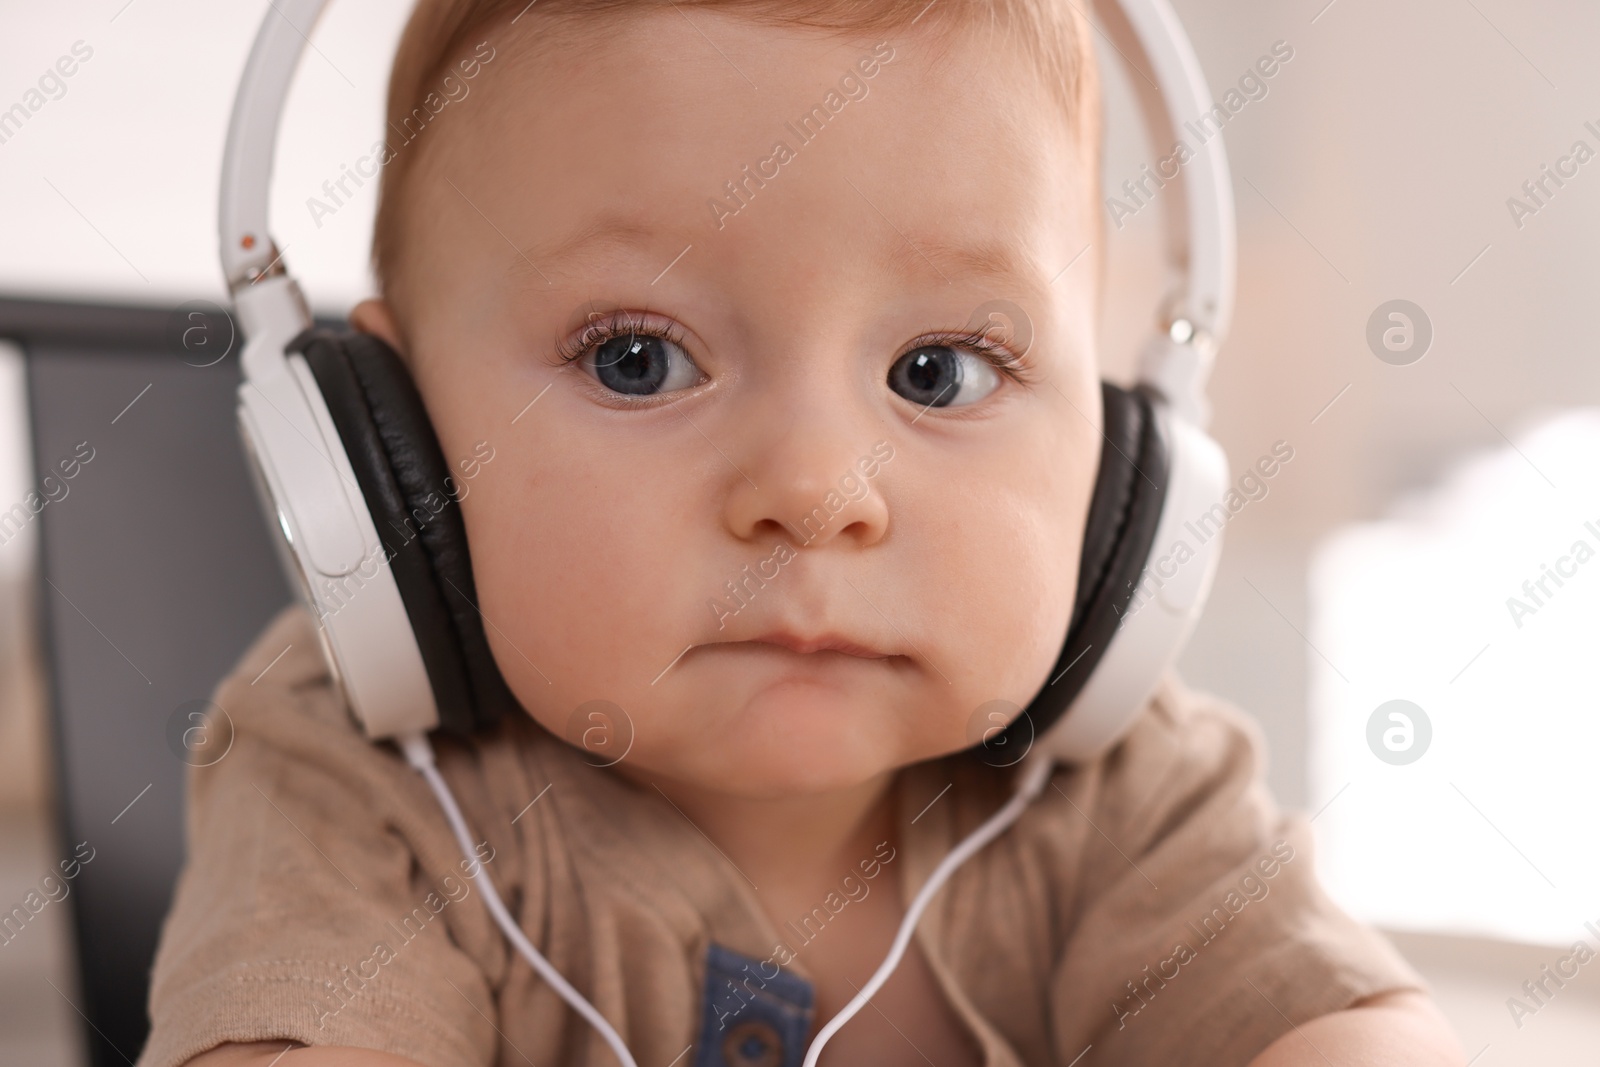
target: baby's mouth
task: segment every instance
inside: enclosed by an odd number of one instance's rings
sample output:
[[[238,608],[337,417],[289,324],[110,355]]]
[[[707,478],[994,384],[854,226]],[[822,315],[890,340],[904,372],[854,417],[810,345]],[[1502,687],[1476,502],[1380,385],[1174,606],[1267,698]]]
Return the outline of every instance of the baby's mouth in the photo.
[[[786,631],[774,631],[749,638],[740,643],[768,644],[802,654],[830,651],[865,659],[886,659],[891,657],[891,653],[872,648],[835,633],[826,633],[814,635],[799,635]]]

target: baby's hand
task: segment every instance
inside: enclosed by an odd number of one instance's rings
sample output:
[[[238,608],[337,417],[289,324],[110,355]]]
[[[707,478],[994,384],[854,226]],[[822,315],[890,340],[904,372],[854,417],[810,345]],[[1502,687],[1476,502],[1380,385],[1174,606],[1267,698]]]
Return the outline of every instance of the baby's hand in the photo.
[[[334,1047],[305,1047],[289,1041],[269,1041],[252,1043],[229,1043],[221,1045],[188,1061],[183,1067],[421,1067],[413,1061],[387,1053],[369,1049]]]

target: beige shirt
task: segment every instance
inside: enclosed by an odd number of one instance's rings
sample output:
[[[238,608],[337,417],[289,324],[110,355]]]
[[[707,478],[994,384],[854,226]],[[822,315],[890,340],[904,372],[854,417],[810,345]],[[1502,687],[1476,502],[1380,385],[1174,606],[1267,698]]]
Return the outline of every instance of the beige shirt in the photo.
[[[923,918],[916,937],[946,995],[983,1050],[986,1066],[1242,1065],[1290,1028],[1384,990],[1428,987],[1385,939],[1335,907],[1314,878],[1312,833],[1304,816],[1279,812],[1262,785],[1260,729],[1240,712],[1169,677],[1123,741],[1100,760],[1062,767],[1015,825],[959,869]],[[367,742],[332,688],[310,615],[296,606],[279,615],[215,694],[235,733],[223,759],[190,771],[186,862],[162,933],[149,1005],[154,1028],[137,1067],[172,1067],[224,1041],[281,1040],[383,1049],[430,1067],[614,1067],[606,1046],[508,944],[489,913],[431,791],[391,745]],[[804,1050],[788,1040],[777,1059],[743,1061],[723,1036],[742,1021],[796,1019],[810,992],[801,937],[828,918],[774,928],[740,874],[662,795],[591,764],[591,758],[521,717],[470,741],[438,740],[439,764],[480,844],[479,858],[532,942],[615,1025],[642,1067],[736,1067],[742,1062],[799,1063]],[[953,756],[906,768],[895,785],[903,895],[908,901],[946,852],[1007,799],[1014,774]],[[725,973],[744,962],[777,982],[734,989]]]

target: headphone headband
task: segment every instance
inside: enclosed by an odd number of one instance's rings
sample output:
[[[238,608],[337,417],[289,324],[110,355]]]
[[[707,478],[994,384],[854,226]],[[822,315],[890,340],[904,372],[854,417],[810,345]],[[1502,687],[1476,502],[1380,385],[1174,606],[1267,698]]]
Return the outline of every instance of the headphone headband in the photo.
[[[1174,180],[1184,192],[1182,203],[1169,203],[1165,212],[1168,260],[1174,276],[1169,295],[1158,314],[1158,331],[1142,355],[1139,379],[1158,392],[1192,422],[1203,427],[1208,419],[1204,390],[1214,352],[1230,326],[1234,294],[1236,238],[1230,174],[1220,132],[1203,144]],[[309,32],[328,0],[280,0],[270,5],[253,45],[234,102],[225,148],[219,204],[220,255],[225,278],[236,297],[247,286],[285,272],[281,255],[270,236],[268,224],[269,189],[279,126],[290,83]],[[1159,140],[1210,113],[1213,103],[1194,50],[1167,0],[1100,0],[1098,6],[1118,51],[1139,53],[1156,76],[1153,86],[1142,72],[1133,80],[1148,127]],[[278,323],[290,336],[309,323]]]
[[[307,40],[298,26],[304,25],[308,33],[326,5],[326,0],[276,0],[269,6],[253,44],[235,96],[225,144],[219,202],[220,257],[225,279],[232,293],[284,268],[268,228],[269,194],[279,125],[292,78]]]

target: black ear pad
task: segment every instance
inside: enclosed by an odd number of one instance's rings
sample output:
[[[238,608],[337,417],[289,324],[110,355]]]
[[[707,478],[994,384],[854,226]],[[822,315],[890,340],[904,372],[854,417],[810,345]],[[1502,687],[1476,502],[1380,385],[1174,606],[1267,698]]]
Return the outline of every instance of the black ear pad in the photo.
[[[381,340],[368,334],[312,329],[297,337],[288,350],[302,352],[327,404],[389,560],[438,706],[441,730],[462,734],[493,724],[517,706],[490,653],[477,600],[465,530],[455,493],[459,482],[447,464],[419,393],[399,356]]]
[[[1063,649],[1042,691],[1008,727],[971,750],[986,762],[1008,765],[1018,757],[1007,754],[1026,753],[1033,742],[1060,719],[1085,686],[1119,626],[1150,555],[1167,490],[1170,461],[1149,394],[1142,389],[1127,390],[1102,381],[1104,420],[1100,463],[1085,530],[1075,602]]]

